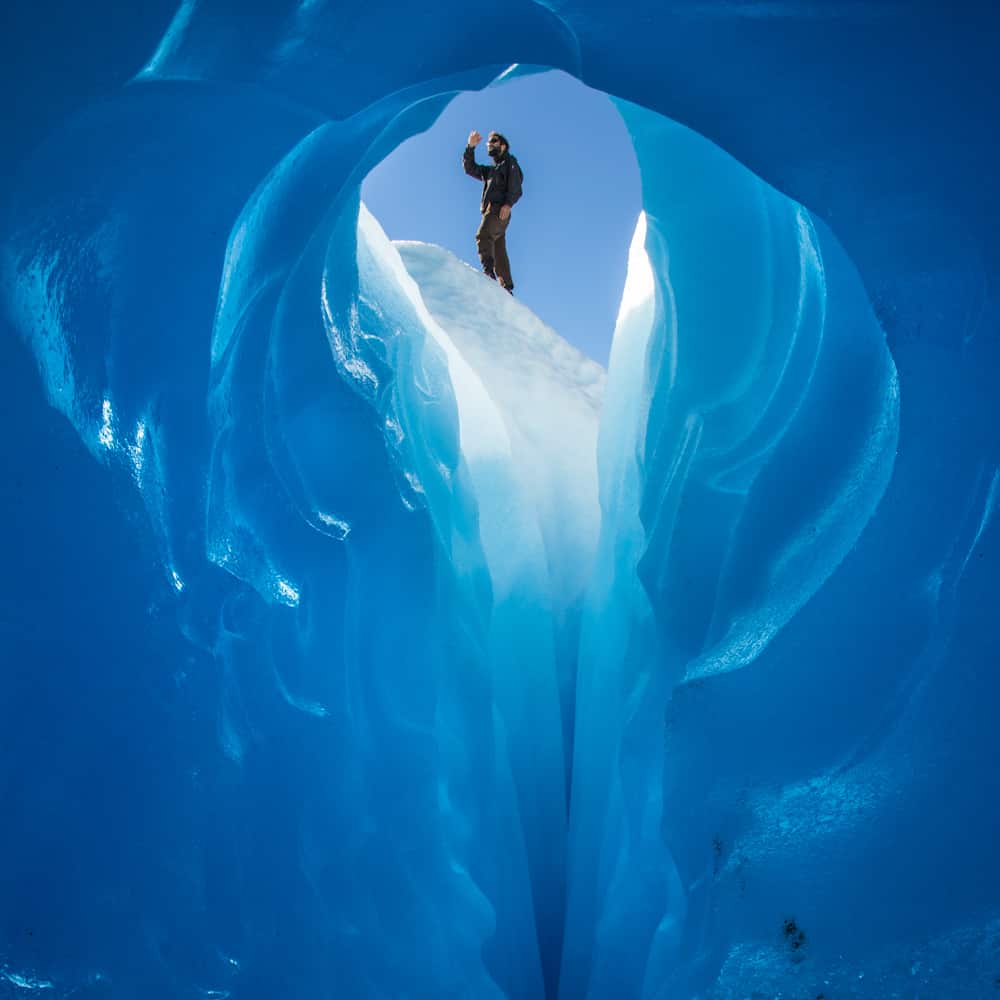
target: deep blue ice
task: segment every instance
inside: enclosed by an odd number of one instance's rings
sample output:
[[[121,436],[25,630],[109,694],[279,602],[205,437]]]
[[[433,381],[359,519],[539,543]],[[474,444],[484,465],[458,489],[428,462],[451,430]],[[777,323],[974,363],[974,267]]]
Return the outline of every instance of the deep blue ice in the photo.
[[[507,3],[500,27],[479,7],[446,0],[423,12],[391,3],[270,2],[245,11],[215,0],[10,8],[0,38],[3,120],[0,266],[3,482],[0,614],[0,997],[564,1000],[803,998],[989,998],[1000,986],[998,523],[1000,452],[995,15],[884,2]],[[365,173],[409,135],[429,126],[454,93],[484,87],[510,66],[560,68],[613,97],[635,145],[644,191],[607,373],[480,275],[437,246],[390,242],[358,196]]]

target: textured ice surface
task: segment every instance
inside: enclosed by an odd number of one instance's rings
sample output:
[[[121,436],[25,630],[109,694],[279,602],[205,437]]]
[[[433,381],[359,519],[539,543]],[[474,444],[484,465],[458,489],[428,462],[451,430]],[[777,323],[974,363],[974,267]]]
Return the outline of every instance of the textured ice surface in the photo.
[[[273,3],[238,14],[215,0],[182,3],[14,11],[0,36],[5,86],[2,234],[4,497],[0,655],[0,994],[88,997],[654,998],[991,996],[999,974],[996,633],[998,480],[995,144],[997,88],[993,16],[890,3],[512,4],[484,52],[481,10],[451,0],[416,18],[390,4]],[[453,92],[484,86],[514,64],[560,67],[614,96],[635,143],[644,192],[607,379],[488,280],[433,247],[391,244],[357,200],[365,172],[405,137],[429,125]]]

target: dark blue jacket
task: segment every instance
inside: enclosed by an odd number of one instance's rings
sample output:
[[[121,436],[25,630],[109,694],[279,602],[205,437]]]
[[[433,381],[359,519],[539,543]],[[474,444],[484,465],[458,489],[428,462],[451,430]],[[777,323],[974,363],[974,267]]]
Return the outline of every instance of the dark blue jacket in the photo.
[[[463,165],[466,173],[484,183],[481,205],[484,214],[490,205],[514,205],[521,196],[522,190],[523,173],[515,157],[507,152],[493,165],[482,165],[475,162],[474,147],[466,146],[463,157]]]

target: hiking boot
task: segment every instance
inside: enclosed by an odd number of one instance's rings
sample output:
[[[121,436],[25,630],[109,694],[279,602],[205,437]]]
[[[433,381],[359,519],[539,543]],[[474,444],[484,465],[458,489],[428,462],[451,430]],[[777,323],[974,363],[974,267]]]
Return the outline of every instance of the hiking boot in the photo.
[[[489,278],[493,280],[497,280],[497,276],[495,271],[493,259],[489,258],[482,261],[483,273]]]

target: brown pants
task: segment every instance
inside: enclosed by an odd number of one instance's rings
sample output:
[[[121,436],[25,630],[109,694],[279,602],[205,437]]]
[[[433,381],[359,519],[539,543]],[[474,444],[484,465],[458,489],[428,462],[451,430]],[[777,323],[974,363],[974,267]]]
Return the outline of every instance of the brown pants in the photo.
[[[476,242],[479,257],[485,270],[494,269],[499,282],[509,292],[514,288],[506,247],[505,234],[510,220],[502,221],[499,216],[499,205],[488,205],[476,234]]]

